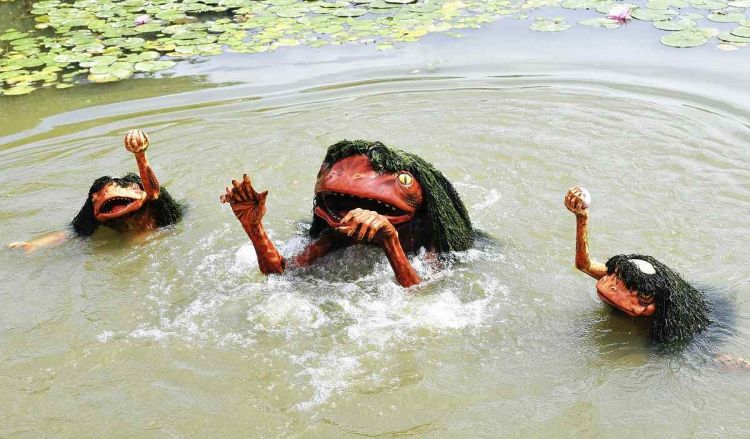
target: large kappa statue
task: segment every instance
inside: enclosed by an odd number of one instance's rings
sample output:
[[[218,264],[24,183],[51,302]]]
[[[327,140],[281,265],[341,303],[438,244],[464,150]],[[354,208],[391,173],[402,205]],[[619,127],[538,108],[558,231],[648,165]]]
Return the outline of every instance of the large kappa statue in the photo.
[[[254,189],[248,176],[244,175],[242,181],[233,180],[232,184],[220,198],[222,203],[228,203],[250,239],[256,251],[260,270],[265,274],[281,273],[290,266],[307,266],[318,258],[338,249],[357,244],[372,244],[380,246],[385,253],[400,285],[407,287],[418,284],[421,280],[404,253],[415,251],[422,247],[435,252],[461,251],[470,248],[473,242],[472,226],[466,209],[452,184],[430,164],[415,155],[386,147],[381,142],[358,141],[340,141],[329,147],[317,177],[313,221],[310,231],[313,241],[298,255],[289,260],[282,257],[267,235],[261,222],[266,210],[267,191],[259,193]]]
[[[74,234],[81,237],[87,237],[93,234],[100,225],[122,232],[142,232],[173,224],[179,221],[183,215],[183,206],[174,200],[168,192],[160,184],[146,157],[146,151],[151,143],[147,134],[139,130],[129,130],[124,139],[124,145],[127,150],[134,154],[140,175],[129,173],[120,179],[106,176],[96,179],[90,188],[84,204],[71,223]],[[49,245],[61,243],[73,235],[66,231],[58,231],[33,240],[8,244],[9,248],[20,248],[30,251]]]

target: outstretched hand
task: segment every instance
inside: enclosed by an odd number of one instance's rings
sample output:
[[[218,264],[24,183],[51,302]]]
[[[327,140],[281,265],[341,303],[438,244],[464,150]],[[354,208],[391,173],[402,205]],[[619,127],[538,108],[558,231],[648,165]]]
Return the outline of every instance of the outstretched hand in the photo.
[[[569,190],[566,195],[564,201],[566,208],[577,216],[584,215],[591,202],[591,197],[588,191],[584,188],[576,186],[570,189]]]
[[[242,183],[232,179],[232,188],[226,187],[226,193],[220,196],[221,203],[229,203],[235,215],[243,226],[257,225],[261,223],[262,218],[266,211],[265,202],[268,194],[268,190],[261,193],[255,191],[247,174],[244,173]]]
[[[31,252],[31,251],[35,250],[35,246],[31,243],[26,241],[21,241],[23,242],[15,242],[7,244],[7,248],[12,249],[22,249],[27,252]]]
[[[341,221],[342,226],[336,228],[336,230],[358,241],[366,240],[371,241],[377,238],[388,238],[397,235],[395,228],[385,216],[373,211],[357,208],[348,212]],[[382,229],[382,235],[378,234]]]

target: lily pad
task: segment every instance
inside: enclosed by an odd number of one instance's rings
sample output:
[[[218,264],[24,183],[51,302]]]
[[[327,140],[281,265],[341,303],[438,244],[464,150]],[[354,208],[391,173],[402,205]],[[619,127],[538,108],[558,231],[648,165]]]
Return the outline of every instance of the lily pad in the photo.
[[[4,34],[0,35],[0,41],[11,41],[27,37],[28,35],[27,33],[16,31],[11,29],[11,30],[6,31]]]
[[[676,20],[674,19],[657,21],[653,22],[653,26],[660,30],[671,31],[680,31],[692,28],[696,26],[696,22],[688,19],[684,19]]]
[[[549,19],[538,17],[534,23],[529,27],[533,30],[543,32],[556,32],[563,31],[568,29],[572,26],[568,25],[562,17],[557,17],[553,19]]]
[[[742,26],[739,27],[731,30],[730,33],[731,34],[738,37],[746,38],[750,38],[750,27]]]
[[[661,38],[662,43],[668,46],[680,48],[684,48],[697,47],[703,45],[708,42],[709,38],[704,32],[693,30],[685,30],[683,31],[674,32]]]
[[[351,8],[353,9],[338,9],[333,11],[332,15],[339,17],[348,17],[350,18],[357,17],[367,14],[367,9]]]
[[[32,85],[28,84],[21,84],[23,85],[18,85],[10,88],[3,91],[3,94],[7,96],[12,96],[23,95],[28,94],[32,92],[37,88]]]
[[[638,8],[631,13],[631,16],[636,19],[644,21],[654,21],[667,20],[679,14],[678,12],[670,9],[664,10],[658,10],[642,8]]]
[[[750,37],[744,37],[735,35],[729,32],[722,32],[717,35],[717,37],[719,40],[732,43],[750,43]]]
[[[585,20],[579,21],[578,23],[583,25],[596,27],[615,28],[622,26],[618,21],[608,18],[601,17]]]
[[[158,33],[162,31],[164,27],[161,23],[152,23],[154,22],[141,25],[136,27],[135,30],[137,33],[142,34]]]
[[[583,9],[594,9],[603,3],[611,3],[606,0],[566,0],[561,3],[561,7],[568,9],[580,10]]]
[[[722,11],[717,11],[708,15],[706,18],[711,21],[721,23],[741,23],[746,20],[746,16],[741,13],[726,13]]]
[[[148,61],[136,63],[134,67],[136,71],[141,72],[149,72],[149,73],[168,69],[176,65],[176,62],[168,60],[157,60],[153,61]]]

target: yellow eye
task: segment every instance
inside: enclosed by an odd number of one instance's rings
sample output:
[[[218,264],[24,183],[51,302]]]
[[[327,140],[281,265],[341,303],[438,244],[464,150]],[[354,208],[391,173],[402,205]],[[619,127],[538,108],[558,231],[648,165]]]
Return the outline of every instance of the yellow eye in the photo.
[[[397,178],[400,183],[405,186],[409,186],[412,184],[413,180],[413,176],[407,173],[400,173]]]

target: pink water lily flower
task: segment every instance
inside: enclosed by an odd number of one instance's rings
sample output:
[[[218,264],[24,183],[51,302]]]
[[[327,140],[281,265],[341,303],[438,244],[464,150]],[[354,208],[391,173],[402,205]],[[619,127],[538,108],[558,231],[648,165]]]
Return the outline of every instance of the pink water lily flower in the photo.
[[[149,16],[150,15],[140,15],[142,16],[138,16],[135,20],[135,24],[138,26],[148,23],[152,20],[151,19]]]
[[[613,20],[617,21],[620,23],[624,23],[628,22],[631,18],[631,5],[621,4],[615,4],[609,11],[606,17]]]

